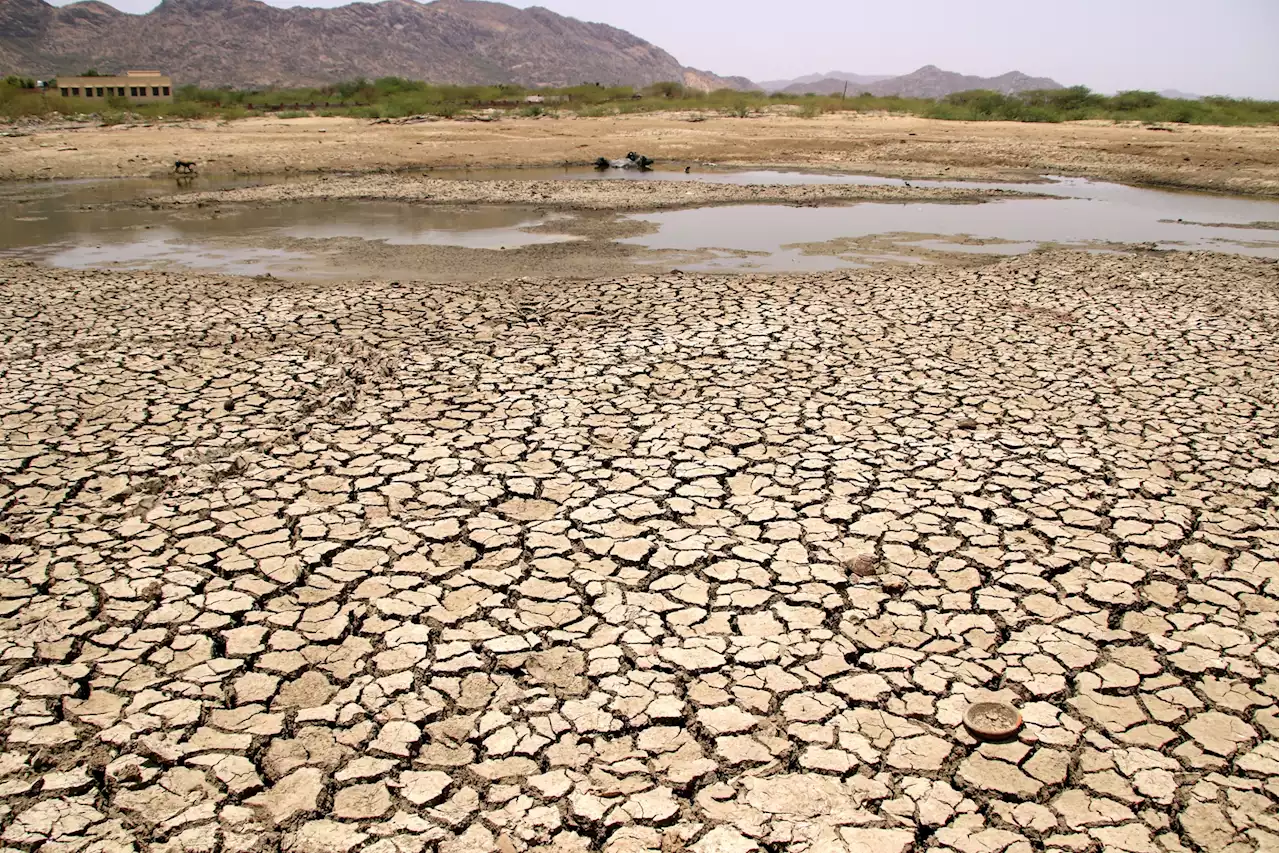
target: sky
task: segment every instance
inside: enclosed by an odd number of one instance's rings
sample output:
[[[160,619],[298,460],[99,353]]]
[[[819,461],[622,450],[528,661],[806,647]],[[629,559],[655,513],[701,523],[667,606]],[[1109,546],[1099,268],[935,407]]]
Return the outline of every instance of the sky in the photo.
[[[1280,94],[1278,0],[1067,0],[1051,3],[1021,0],[883,0],[872,3],[841,0],[512,0],[511,6],[543,6],[558,13],[620,27],[667,50],[683,64],[725,75],[743,75],[757,81],[789,78],[834,70],[865,74],[903,74],[927,64],[962,73],[992,76],[1014,70],[1104,92],[1128,89],[1175,90],[1202,95],[1217,94],[1274,99]],[[156,0],[106,0],[125,12],[144,12],[156,5]],[[266,0],[274,6],[337,6],[349,0]]]

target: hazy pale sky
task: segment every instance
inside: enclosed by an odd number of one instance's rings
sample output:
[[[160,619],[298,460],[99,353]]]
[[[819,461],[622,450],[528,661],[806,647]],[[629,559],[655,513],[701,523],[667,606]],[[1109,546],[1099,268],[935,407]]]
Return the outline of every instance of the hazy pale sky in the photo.
[[[512,0],[517,7],[540,5],[561,14],[620,27],[665,49],[684,64],[726,75],[740,74],[758,80],[781,79],[834,70],[866,74],[903,74],[926,64],[964,73],[991,76],[1013,70],[1108,92],[1123,89],[1176,89],[1201,95],[1224,94],[1274,99],[1278,96],[1280,23],[1277,0],[1061,0],[1052,4],[1022,0],[906,0],[857,3],[842,0]],[[157,5],[155,0],[106,0],[124,11],[143,12]],[[337,6],[348,0],[266,0],[276,6]]]

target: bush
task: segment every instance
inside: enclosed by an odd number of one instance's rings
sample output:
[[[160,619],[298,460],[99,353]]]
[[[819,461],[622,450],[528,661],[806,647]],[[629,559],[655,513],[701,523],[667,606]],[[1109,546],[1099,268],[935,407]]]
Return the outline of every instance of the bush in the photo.
[[[353,80],[341,82],[337,84],[334,88],[337,94],[344,100],[351,100],[364,93],[371,88],[367,80],[363,78],[357,78]]]
[[[1166,99],[1154,92],[1136,90],[1120,92],[1110,98],[1109,105],[1114,111],[1132,111],[1150,109],[1159,105]]]
[[[309,117],[310,115],[309,111],[299,110],[287,110],[276,113],[276,117],[280,119],[292,119]]]
[[[642,94],[649,97],[659,97],[669,99],[685,97],[686,89],[682,83],[671,81],[664,81],[662,82],[654,83],[642,90]]]
[[[816,98],[806,98],[800,107],[799,116],[806,118],[815,118],[825,113],[825,105]]]

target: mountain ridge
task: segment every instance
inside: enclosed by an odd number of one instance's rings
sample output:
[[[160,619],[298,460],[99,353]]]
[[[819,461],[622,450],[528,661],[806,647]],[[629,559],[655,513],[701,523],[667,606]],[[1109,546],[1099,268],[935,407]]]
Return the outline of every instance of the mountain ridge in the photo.
[[[352,77],[400,76],[437,83],[560,86],[593,83],[641,86],[664,81],[680,81],[694,88],[756,88],[746,77],[725,77],[685,66],[664,50],[619,28],[563,16],[539,6],[523,9],[484,0],[387,0],[322,9],[301,7],[277,8],[256,0],[164,0],[148,13],[130,14],[97,0],[56,7],[42,0],[0,0],[0,68],[32,76],[49,77],[94,68],[112,72],[131,68],[157,68],[171,75],[179,85],[252,87],[321,85]]]
[[[849,81],[850,85],[872,83],[893,78],[898,75],[869,75],[838,71],[830,71],[825,73],[816,73],[788,79],[761,81],[759,85],[766,92],[782,91],[791,86],[803,84],[811,84],[827,80]]]
[[[789,94],[841,94],[848,82],[850,95],[868,93],[878,96],[898,95],[903,97],[938,98],[957,92],[979,89],[991,90],[1007,94],[1036,89],[1060,89],[1065,87],[1050,78],[1029,76],[1017,70],[993,77],[966,75],[944,70],[932,65],[926,65],[910,73],[858,84],[846,79],[859,76],[829,77],[814,81],[802,78],[779,91]]]

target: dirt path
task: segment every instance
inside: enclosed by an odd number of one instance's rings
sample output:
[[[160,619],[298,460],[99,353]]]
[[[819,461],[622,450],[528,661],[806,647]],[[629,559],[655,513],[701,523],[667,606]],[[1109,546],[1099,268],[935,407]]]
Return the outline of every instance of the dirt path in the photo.
[[[0,137],[0,180],[142,176],[164,173],[176,158],[197,160],[205,174],[234,174],[547,165],[588,162],[601,154],[618,155],[634,148],[663,161],[806,166],[909,177],[1019,180],[1045,173],[1077,175],[1132,183],[1262,195],[1277,193],[1276,128],[1177,127],[1170,131],[1096,122],[1044,124],[946,122],[908,117],[831,115],[813,119],[773,116],[746,119],[714,118],[694,122],[677,115],[650,115],[604,118],[507,118],[491,123],[444,121],[397,125],[342,118],[250,119],[227,123],[205,121],[166,125],[38,129],[25,135]]]

